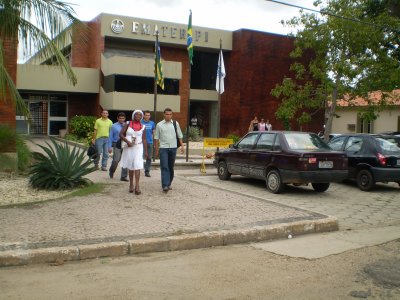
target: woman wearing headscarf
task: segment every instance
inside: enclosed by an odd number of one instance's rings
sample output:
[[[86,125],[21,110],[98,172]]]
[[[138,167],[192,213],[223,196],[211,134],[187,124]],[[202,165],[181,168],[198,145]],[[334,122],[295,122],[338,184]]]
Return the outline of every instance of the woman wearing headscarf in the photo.
[[[140,123],[143,117],[143,112],[140,110],[135,110],[132,115],[132,121],[126,123],[122,129],[120,133],[120,137],[122,142],[122,147],[123,149],[121,159],[121,164],[122,168],[127,168],[129,171],[129,179],[130,183],[129,192],[131,193],[135,192],[136,195],[140,195],[141,193],[139,185],[140,174],[140,170],[144,168],[143,161],[143,151],[145,151],[145,157],[147,160],[148,152],[147,154],[146,134],[143,134],[146,127]],[[133,182],[133,178],[135,175],[135,188]]]

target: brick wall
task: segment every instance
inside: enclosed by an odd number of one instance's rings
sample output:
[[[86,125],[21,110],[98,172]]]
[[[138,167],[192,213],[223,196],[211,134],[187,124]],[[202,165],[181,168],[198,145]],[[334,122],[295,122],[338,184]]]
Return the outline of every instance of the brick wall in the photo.
[[[2,39],[3,43],[4,54],[5,68],[10,76],[14,83],[16,82],[17,60],[17,51],[18,43],[17,38],[13,39],[6,38]],[[0,95],[0,124],[9,126],[10,128],[15,129],[16,127],[16,112],[14,103],[12,103],[9,93],[6,93],[6,97],[4,100],[3,95]],[[9,144],[6,148],[0,149],[0,152],[15,152],[15,144]]]
[[[290,75],[289,67],[293,61],[289,56],[293,48],[293,40],[288,37],[280,35],[247,30],[238,30],[233,33],[233,50],[225,59],[225,63],[227,74],[225,81],[225,92],[221,98],[221,136],[233,133],[241,136],[247,132],[250,121],[256,116],[259,118],[269,119],[274,129],[280,130],[284,129],[283,123],[279,121],[275,118],[275,113],[279,106],[280,100],[270,95],[271,90],[279,83],[281,83],[283,78]],[[303,126],[302,130],[311,131],[318,131],[323,121],[323,111],[321,114],[315,115],[313,119],[313,124],[309,125]],[[292,123],[292,129],[299,130],[295,120]]]

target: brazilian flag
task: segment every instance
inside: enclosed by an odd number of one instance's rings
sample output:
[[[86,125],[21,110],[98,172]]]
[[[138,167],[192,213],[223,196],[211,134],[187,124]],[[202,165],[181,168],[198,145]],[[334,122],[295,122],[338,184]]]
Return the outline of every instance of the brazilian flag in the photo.
[[[188,24],[187,35],[187,47],[189,59],[190,64],[193,65],[193,46],[192,29],[192,11],[190,10],[189,20]]]

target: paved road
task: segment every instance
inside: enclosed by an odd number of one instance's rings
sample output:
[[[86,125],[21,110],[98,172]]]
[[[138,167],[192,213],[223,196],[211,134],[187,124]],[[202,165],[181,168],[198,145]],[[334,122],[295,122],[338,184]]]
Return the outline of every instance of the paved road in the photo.
[[[288,186],[285,193],[276,195],[268,192],[265,187],[265,182],[246,178],[239,176],[232,176],[231,180],[227,181],[220,181],[217,176],[192,176],[191,180],[211,186],[261,198],[270,201],[304,209],[315,212],[337,217],[339,221],[339,230],[356,229],[379,226],[396,225],[400,225],[400,187],[396,184],[378,184],[376,190],[369,192],[362,192],[352,183],[347,183],[339,184],[333,183],[325,193],[315,193],[311,187],[300,187]],[[207,172],[210,174],[215,174],[214,170]]]

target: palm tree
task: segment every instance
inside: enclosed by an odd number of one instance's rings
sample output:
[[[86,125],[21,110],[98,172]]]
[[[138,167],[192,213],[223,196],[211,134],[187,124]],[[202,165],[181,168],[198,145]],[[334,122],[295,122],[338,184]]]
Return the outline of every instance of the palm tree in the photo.
[[[17,48],[16,46],[12,49],[6,49],[15,45],[21,44],[24,56],[30,55],[34,52],[37,52],[36,56],[40,59],[52,58],[55,64],[59,66],[61,71],[65,71],[71,83],[75,85],[77,80],[68,61],[61,51],[67,45],[72,33],[72,26],[80,23],[75,16],[75,12],[69,4],[60,1],[50,0],[0,0],[0,101],[8,105],[13,106],[13,111],[17,110],[23,112],[26,117],[29,112],[18,92],[15,84],[16,80]],[[10,55],[10,50],[13,55]]]

